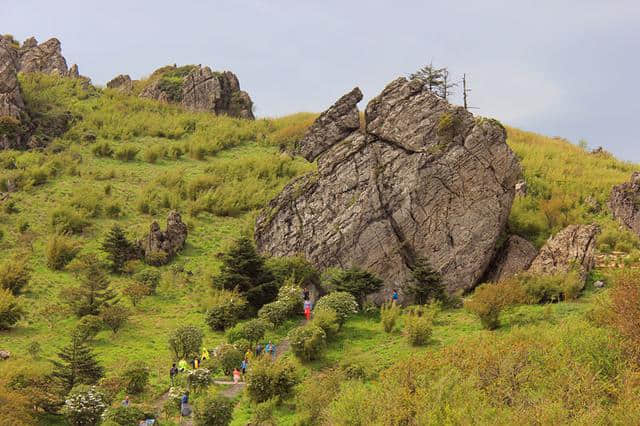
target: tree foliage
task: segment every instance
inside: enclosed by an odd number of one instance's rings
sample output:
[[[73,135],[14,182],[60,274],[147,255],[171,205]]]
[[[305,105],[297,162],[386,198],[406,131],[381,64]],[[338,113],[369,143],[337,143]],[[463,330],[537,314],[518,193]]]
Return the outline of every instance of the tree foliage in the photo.
[[[114,225],[107,235],[102,245],[102,250],[107,253],[107,258],[110,263],[111,271],[118,273],[122,272],[125,263],[133,257],[134,250],[134,246],[126,237],[122,229],[118,225]]]
[[[180,327],[173,331],[169,338],[169,346],[173,353],[176,359],[186,359],[199,354],[202,346],[203,336],[202,330],[198,327],[190,325],[186,325]]]
[[[381,289],[383,285],[383,281],[368,271],[354,267],[344,270],[340,270],[334,275],[330,277],[329,284],[334,290],[350,293],[355,297],[361,307],[363,306],[366,296]]]
[[[70,344],[62,349],[58,354],[58,360],[53,360],[53,371],[52,376],[60,381],[68,392],[77,384],[95,384],[100,378],[104,376],[104,369],[97,361],[91,349],[82,341],[74,336]]]
[[[416,261],[411,273],[411,279],[405,290],[408,295],[412,296],[415,304],[426,304],[434,300],[444,301],[446,299],[445,290],[440,274],[432,268],[426,259],[420,258]]]

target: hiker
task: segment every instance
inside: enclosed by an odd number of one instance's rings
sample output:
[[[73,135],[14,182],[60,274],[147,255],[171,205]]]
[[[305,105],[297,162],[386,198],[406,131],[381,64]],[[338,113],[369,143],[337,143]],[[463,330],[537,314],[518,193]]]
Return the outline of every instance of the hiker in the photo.
[[[186,417],[191,415],[192,411],[191,407],[189,403],[189,391],[185,391],[181,399],[181,416]]]
[[[173,388],[174,384],[174,380],[179,371],[174,362],[170,370],[170,377],[171,385]]]
[[[265,354],[270,354],[272,349],[273,345],[271,341],[269,341],[267,345],[265,347]]]
[[[399,298],[399,295],[397,289],[393,289],[392,295],[391,300],[392,298],[392,303],[397,303]]]
[[[194,369],[198,369],[200,366],[200,361],[198,357],[196,356],[193,361],[193,365]]]
[[[306,318],[307,322],[308,321],[310,320],[311,312],[311,303],[309,300],[305,300],[304,303],[304,314]]]
[[[124,397],[126,398],[122,401],[122,406],[125,407],[129,407],[130,402],[129,400],[129,396],[128,395]]]
[[[252,351],[249,349],[248,349],[245,354],[244,358],[247,360],[251,359],[253,355]]]
[[[178,362],[179,372],[183,372],[187,370],[188,369],[188,365],[186,361],[187,360],[182,359]]]
[[[262,354],[263,348],[261,344],[259,343],[258,343],[255,350],[256,357],[258,357]]]
[[[239,383],[241,373],[240,372],[237,368],[234,368],[233,373],[233,382],[234,384],[238,384],[238,381]]]
[[[273,344],[271,346],[271,355],[273,360],[277,359],[276,358],[276,346],[277,345]]]
[[[306,301],[310,300],[310,293],[308,289],[308,288],[305,287],[303,290],[303,297],[304,301]]]
[[[247,358],[244,358],[241,364],[241,370],[243,378],[243,380],[246,373],[246,371],[248,367],[248,362]]]
[[[201,356],[202,361],[209,359],[209,353],[207,349],[205,348],[204,347]]]

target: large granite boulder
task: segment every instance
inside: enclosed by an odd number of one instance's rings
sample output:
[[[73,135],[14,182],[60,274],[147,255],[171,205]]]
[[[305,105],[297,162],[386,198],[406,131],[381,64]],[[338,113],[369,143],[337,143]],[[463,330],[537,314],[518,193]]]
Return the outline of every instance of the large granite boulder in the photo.
[[[355,90],[341,100],[318,119],[326,122],[326,127],[316,121],[297,148],[312,158],[317,155],[318,172],[294,180],[260,213],[255,226],[255,239],[260,252],[278,256],[303,255],[320,268],[357,266],[371,271],[383,278],[388,287],[400,287],[408,278],[416,258],[424,258],[441,274],[448,291],[472,288],[482,276],[494,254],[496,243],[504,231],[521,171],[516,158],[505,142],[505,129],[494,120],[478,119],[460,107],[453,106],[426,89],[419,81],[400,78],[388,85],[379,96],[370,101],[366,109],[366,131],[355,130],[329,145],[323,137],[334,139],[344,129],[355,128],[354,107],[359,91]]]
[[[108,88],[118,90],[126,93],[130,93],[133,89],[133,82],[129,75],[121,75],[123,74],[117,76],[107,83],[106,86]]]
[[[588,273],[592,270],[595,265],[595,258],[594,254],[596,243],[596,238],[600,231],[600,227],[594,223],[590,225],[569,225],[555,235],[549,238],[529,267],[530,272],[538,274],[544,274],[565,273],[574,268],[578,269],[583,279],[586,279]]]
[[[178,253],[184,246],[188,232],[187,226],[182,220],[180,214],[176,211],[171,211],[168,216],[167,221],[167,226],[165,231],[161,230],[159,224],[155,221],[151,224],[149,233],[143,239],[138,241],[138,247],[141,255],[151,263],[158,264],[166,263]]]
[[[17,76],[19,65],[19,58],[16,50],[7,39],[0,37],[0,149],[15,149],[24,147],[28,134],[24,121],[27,116],[24,103]]]
[[[613,216],[621,223],[630,229],[638,235],[640,235],[640,172],[634,172],[631,177],[630,181],[621,184],[613,188],[608,202],[608,206]]]
[[[516,235],[510,235],[499,249],[486,272],[482,281],[487,282],[499,282],[527,270],[539,252],[534,245],[527,240]]]
[[[161,101],[179,103],[189,110],[211,112],[217,115],[227,115],[240,118],[255,119],[252,110],[253,104],[249,95],[240,89],[239,81],[235,74],[229,71],[219,72],[213,71],[208,67],[194,66],[179,82],[180,77],[169,80],[163,78],[163,73],[169,73],[173,70],[180,70],[176,65],[172,67],[163,67],[152,74],[153,81],[143,90],[140,96]]]

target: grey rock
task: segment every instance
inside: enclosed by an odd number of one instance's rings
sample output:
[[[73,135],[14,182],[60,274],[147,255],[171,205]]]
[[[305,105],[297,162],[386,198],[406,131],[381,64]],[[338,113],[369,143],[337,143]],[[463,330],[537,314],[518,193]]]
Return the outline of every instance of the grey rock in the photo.
[[[178,253],[184,246],[188,233],[187,225],[182,220],[180,214],[176,211],[171,211],[168,216],[167,221],[167,227],[165,231],[161,230],[159,224],[155,221],[151,224],[149,233],[142,240],[138,241],[138,247],[144,257],[148,259],[154,258],[159,253],[164,253],[164,261],[161,263],[166,263]]]
[[[631,177],[630,181],[613,187],[610,197],[608,201],[608,206],[613,216],[622,224],[640,236],[640,172],[634,172]]]
[[[527,270],[539,252],[532,243],[525,239],[516,235],[510,235],[498,251],[487,271],[482,281],[487,282],[498,282],[511,277],[519,273]]]
[[[71,78],[80,78],[80,76],[78,66],[79,65],[75,64],[70,68],[69,69],[67,73],[67,76]]]
[[[117,76],[106,84],[107,88],[118,90],[126,93],[130,93],[133,89],[133,82],[129,75],[121,75],[123,74]]]
[[[518,182],[517,182],[515,187],[516,197],[523,197],[527,195],[527,185],[526,181],[522,180]]]
[[[592,270],[595,265],[595,260],[594,253],[596,242],[596,238],[600,231],[600,227],[594,223],[590,225],[570,225],[565,228],[549,239],[541,249],[539,254],[533,261],[529,269],[530,272],[541,274],[565,273],[574,267],[578,268],[582,278],[586,279],[588,273]]]
[[[400,287],[406,282],[416,258],[425,258],[441,274],[448,290],[470,289],[478,282],[493,257],[495,245],[504,230],[521,172],[516,158],[505,142],[506,134],[503,127],[493,120],[477,119],[462,108],[453,106],[424,88],[422,84],[402,78],[391,83],[366,108],[366,132],[356,130],[317,156],[318,171],[294,180],[260,213],[255,226],[255,239],[260,252],[278,256],[301,254],[320,268],[357,266],[371,271],[383,278],[389,288]]]
[[[593,284],[595,288],[604,288],[605,284],[604,281],[600,280],[596,281]]]
[[[584,204],[586,205],[587,209],[590,213],[598,213],[602,210],[601,205],[599,201],[592,195],[588,195],[584,200]]]
[[[11,356],[11,352],[6,350],[0,350],[0,360],[6,360],[10,358]]]
[[[341,97],[337,102],[319,116],[310,127],[302,139],[296,145],[296,154],[301,155],[309,161],[313,161],[321,154],[338,142],[344,139],[360,127],[359,113],[357,107],[357,103],[361,101],[363,96],[359,88],[356,87],[350,92]]]
[[[53,38],[41,44],[37,44],[37,41],[33,37],[26,40],[19,49],[20,65],[19,67],[21,72],[39,72],[49,74],[54,74],[62,76],[67,76],[69,71],[66,61],[61,52],[61,45],[59,39]]]
[[[19,62],[18,53],[6,38],[0,38],[0,120],[3,124],[5,131],[0,134],[0,149],[15,149],[24,148],[29,135],[28,129],[25,128],[25,119],[28,118],[18,80],[17,75],[19,68]]]

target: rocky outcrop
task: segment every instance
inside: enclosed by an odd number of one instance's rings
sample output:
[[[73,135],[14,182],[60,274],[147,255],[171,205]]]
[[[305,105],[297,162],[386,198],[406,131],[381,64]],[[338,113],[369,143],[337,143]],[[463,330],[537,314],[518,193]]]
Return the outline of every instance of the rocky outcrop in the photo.
[[[107,88],[118,90],[126,93],[130,93],[133,89],[133,84],[132,80],[129,75],[121,75],[123,74],[117,76],[106,84]]]
[[[640,236],[640,172],[634,172],[631,177],[630,181],[616,186],[612,189],[610,197],[608,202],[608,206],[613,216],[621,223]]]
[[[580,272],[583,279],[586,279],[587,274],[592,270],[595,265],[595,260],[594,253],[596,242],[596,238],[600,231],[600,227],[595,224],[590,225],[570,225],[565,228],[552,237],[547,241],[529,267],[530,272],[538,274],[546,274],[563,273],[567,272],[573,268],[577,268]]]
[[[521,172],[516,158],[505,142],[506,135],[503,127],[493,120],[477,119],[463,108],[453,106],[424,88],[422,82],[400,78],[388,85],[379,96],[369,102],[365,113],[366,131],[355,130],[330,145],[315,134],[335,139],[345,129],[356,128],[353,107],[360,91],[354,90],[321,116],[328,128],[316,122],[298,147],[311,158],[317,155],[318,172],[291,181],[258,217],[255,228],[255,239],[260,252],[280,256],[302,254],[318,267],[357,266],[371,271],[384,278],[388,287],[399,287],[406,281],[416,258],[424,258],[441,274],[449,291],[472,288],[482,276],[492,258],[496,244],[504,230]]]
[[[181,83],[175,80],[166,80],[158,71],[151,75],[156,77],[139,96],[166,102],[172,102],[179,103],[189,110],[211,112],[217,115],[227,115],[240,118],[255,119],[252,110],[253,104],[249,95],[240,89],[239,81],[234,73],[228,71],[222,72],[214,72],[208,67],[197,66],[192,68],[187,75],[183,78]],[[173,67],[164,67],[160,71],[169,72]],[[175,65],[172,69],[179,70]]]
[[[516,235],[510,235],[498,251],[491,264],[487,270],[482,282],[499,282],[527,270],[539,252],[532,243],[525,239]]]
[[[69,71],[66,61],[61,52],[61,44],[58,39],[53,38],[39,45],[35,38],[31,37],[23,42],[23,45],[19,48],[20,65],[19,67],[21,72],[39,72],[49,74],[56,74],[62,76],[67,76]]]
[[[357,103],[361,101],[363,96],[359,88],[354,88],[352,91],[343,96],[332,106],[326,111],[321,114],[310,127],[301,141],[296,144],[296,153],[304,157],[309,161],[313,161],[322,153],[338,142],[344,139],[360,127],[359,113],[357,107]]]
[[[176,211],[171,211],[168,216],[167,221],[167,227],[165,231],[161,230],[159,224],[155,221],[151,224],[149,234],[142,239],[138,241],[138,245],[140,253],[146,260],[153,264],[162,264],[166,263],[174,257],[184,246],[188,233],[187,226],[181,219],[180,214]]]
[[[25,128],[24,120],[27,116],[24,102],[17,77],[19,61],[17,52],[7,39],[0,37],[0,149],[14,149],[23,147],[28,137],[28,129]]]

